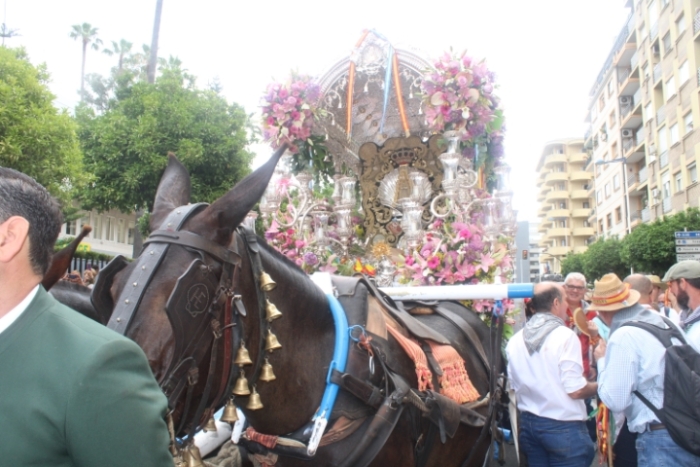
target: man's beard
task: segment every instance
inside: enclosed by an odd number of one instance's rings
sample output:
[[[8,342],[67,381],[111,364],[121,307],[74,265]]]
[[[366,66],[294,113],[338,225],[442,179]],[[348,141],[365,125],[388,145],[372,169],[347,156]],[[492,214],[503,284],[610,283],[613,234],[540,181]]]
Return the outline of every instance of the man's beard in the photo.
[[[678,293],[676,297],[678,305],[682,308],[684,309],[688,309],[689,301],[689,296],[686,291],[683,290],[679,288]]]

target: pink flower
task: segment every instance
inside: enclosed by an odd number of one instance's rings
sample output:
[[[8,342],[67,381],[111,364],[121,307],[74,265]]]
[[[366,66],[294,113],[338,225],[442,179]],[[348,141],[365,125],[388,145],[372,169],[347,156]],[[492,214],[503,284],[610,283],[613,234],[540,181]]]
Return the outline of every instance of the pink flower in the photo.
[[[428,267],[431,269],[435,270],[440,264],[440,258],[436,255],[435,255],[428,259]]]
[[[486,254],[486,255],[482,253],[481,256],[481,260],[479,266],[485,273],[488,273],[490,267],[494,264],[494,260],[490,255]]]

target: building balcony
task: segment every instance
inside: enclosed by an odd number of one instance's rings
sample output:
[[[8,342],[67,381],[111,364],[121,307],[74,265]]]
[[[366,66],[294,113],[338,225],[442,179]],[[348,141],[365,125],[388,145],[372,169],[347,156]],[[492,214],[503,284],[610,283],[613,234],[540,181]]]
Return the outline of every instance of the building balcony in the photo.
[[[640,210],[632,210],[630,213],[630,228],[632,229],[642,224],[642,211]]]
[[[588,160],[588,156],[589,157],[587,153],[574,153],[569,156],[569,163],[581,163],[586,164]]]
[[[650,222],[651,216],[650,209],[648,208],[646,208],[641,210],[641,218],[644,223],[646,223]]]
[[[545,178],[545,182],[547,185],[551,185],[555,184],[559,182],[565,182],[569,180],[569,174],[565,172],[551,172],[546,174]]]
[[[572,247],[570,246],[550,246],[547,251],[547,253],[551,256],[559,257],[564,256],[572,251]]]
[[[654,66],[653,71],[653,82],[656,83],[661,80],[662,76],[662,68],[661,63],[658,63]]]
[[[553,190],[549,192],[548,192],[545,198],[545,201],[550,202],[552,202],[556,200],[568,200],[570,196],[568,191],[564,190]]]
[[[573,247],[573,253],[578,254],[584,253],[586,252],[588,247],[586,246],[577,246]]]
[[[579,189],[577,190],[572,190],[571,193],[571,199],[575,200],[588,199],[589,197],[588,190],[583,189]]]
[[[569,218],[571,215],[571,211],[568,209],[564,209],[558,208],[560,209],[554,209],[548,212],[547,213],[547,218],[550,219],[562,219]]]
[[[695,14],[693,24],[693,29],[695,37],[695,41],[696,39],[697,41],[700,36],[700,11]]]
[[[668,151],[665,151],[660,155],[659,160],[659,165],[660,169],[661,169],[665,168],[668,164],[669,160],[669,156]]]
[[[566,164],[568,161],[567,154],[553,153],[545,157],[544,165],[546,168],[558,164]]]
[[[572,230],[572,235],[575,237],[589,237],[593,235],[595,235],[595,229],[592,227],[577,227]]]
[[[663,213],[669,213],[672,209],[672,204],[670,196],[669,198],[664,198],[662,201],[662,205]]]
[[[550,190],[548,189],[546,190],[542,190],[538,192],[537,196],[537,200],[538,202],[542,202],[545,200],[546,196],[546,195]]]
[[[593,179],[593,175],[591,172],[585,171],[572,171],[569,178],[572,182],[580,181],[587,182]]]
[[[567,237],[572,234],[571,233],[571,229],[568,227],[554,227],[547,230],[547,236],[551,238],[554,237]]]
[[[583,218],[588,219],[591,215],[593,210],[590,208],[576,208],[578,209],[573,209],[571,212],[571,217],[574,218]]]

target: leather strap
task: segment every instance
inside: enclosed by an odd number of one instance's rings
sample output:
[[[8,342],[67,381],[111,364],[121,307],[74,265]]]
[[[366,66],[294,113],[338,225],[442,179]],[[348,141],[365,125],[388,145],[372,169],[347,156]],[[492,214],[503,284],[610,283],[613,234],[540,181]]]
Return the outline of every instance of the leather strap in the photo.
[[[158,230],[151,233],[144,245],[153,243],[174,244],[195,249],[206,253],[222,262],[229,264],[240,265],[241,261],[240,255],[196,234],[186,231],[176,231]]]
[[[476,351],[479,358],[487,371],[487,373],[490,369],[490,364],[485,352],[483,345],[470,324],[456,313],[440,305],[434,307],[435,312],[447,320],[451,322],[459,329],[460,329]]]

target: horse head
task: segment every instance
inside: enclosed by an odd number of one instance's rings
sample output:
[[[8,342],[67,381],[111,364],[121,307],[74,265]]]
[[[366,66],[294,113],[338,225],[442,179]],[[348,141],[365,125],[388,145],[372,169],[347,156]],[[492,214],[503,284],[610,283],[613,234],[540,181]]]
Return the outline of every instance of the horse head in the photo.
[[[261,197],[285,148],[275,153],[267,163],[241,181],[227,193],[210,205],[190,205],[190,177],[184,166],[172,154],[159,184],[150,221],[151,236],[146,240],[142,254],[130,263],[119,257],[101,271],[93,292],[93,302],[98,310],[107,310],[111,316],[108,326],[138,343],[145,352],[154,375],[161,385],[173,410],[173,419],[179,432],[191,431],[206,418],[228,384],[220,368],[233,323],[222,323],[222,309],[231,303],[233,271],[239,264],[239,255],[228,249],[234,231]]]

